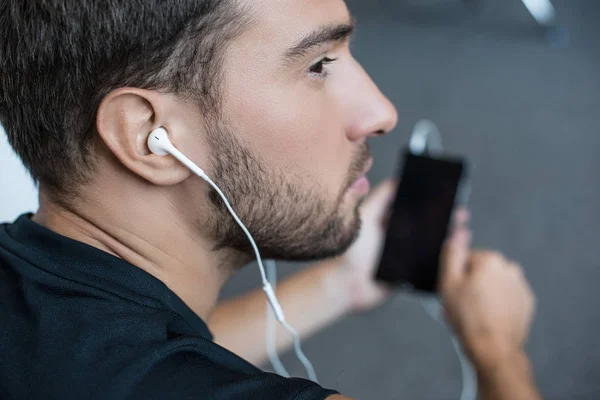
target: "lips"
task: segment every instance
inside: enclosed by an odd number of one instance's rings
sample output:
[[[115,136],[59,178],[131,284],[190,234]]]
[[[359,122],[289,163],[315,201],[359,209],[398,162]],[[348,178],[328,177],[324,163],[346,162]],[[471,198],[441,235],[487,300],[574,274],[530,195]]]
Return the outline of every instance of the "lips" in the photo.
[[[371,168],[373,164],[373,159],[374,158],[370,157],[361,173],[350,185],[349,189],[357,191],[362,195],[368,193],[370,185],[366,175]]]
[[[371,168],[373,164],[373,159],[371,156],[366,163],[365,167],[364,168],[360,174],[353,182],[354,183],[358,180],[365,176]]]

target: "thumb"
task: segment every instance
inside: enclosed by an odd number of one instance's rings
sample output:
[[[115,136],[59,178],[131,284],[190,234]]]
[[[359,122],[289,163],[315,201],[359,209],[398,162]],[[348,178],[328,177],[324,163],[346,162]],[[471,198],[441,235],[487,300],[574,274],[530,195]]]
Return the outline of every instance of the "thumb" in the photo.
[[[440,260],[440,271],[439,290],[443,295],[462,280],[465,272],[469,256],[469,248],[471,239],[471,235],[470,231],[464,228],[460,228],[453,233],[447,240],[442,250]]]
[[[366,199],[361,207],[364,213],[378,220],[382,220],[386,215],[398,186],[397,182],[391,179],[388,179],[377,185]]]

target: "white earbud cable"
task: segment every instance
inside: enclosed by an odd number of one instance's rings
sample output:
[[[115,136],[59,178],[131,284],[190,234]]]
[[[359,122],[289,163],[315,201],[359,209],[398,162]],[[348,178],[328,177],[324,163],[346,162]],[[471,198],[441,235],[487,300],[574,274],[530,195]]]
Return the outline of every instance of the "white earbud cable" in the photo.
[[[204,171],[178,150],[169,142],[168,144],[163,142],[161,146],[167,146],[168,152],[198,176],[203,179],[212,186],[212,187],[219,195],[224,202],[228,210],[236,222],[242,229],[248,238],[253,248],[260,271],[263,291],[266,293],[268,301],[277,319],[283,327],[287,329],[294,337],[294,345],[298,359],[302,362],[307,372],[309,379],[317,382],[316,374],[311,363],[304,354],[301,348],[299,335],[287,322],[283,311],[275,295],[273,288],[267,279],[261,256],[258,248],[252,236],[246,227],[241,221],[231,206],[226,197],[217,185],[208,177]]]
[[[409,142],[409,148],[412,154],[421,154],[428,152],[434,155],[440,155],[443,151],[443,144],[440,132],[436,125],[430,120],[424,119],[417,122],[414,127]]]
[[[460,344],[454,335],[451,333],[451,338],[454,350],[459,360],[462,378],[462,390],[460,400],[476,400],[477,394],[477,381],[475,371],[466,357],[463,352]],[[435,321],[447,329],[451,332],[445,321],[442,314],[442,306],[439,301],[435,296],[430,296],[426,297],[421,297],[419,300],[426,313]]]
[[[266,345],[268,358],[275,372],[284,377],[289,377],[290,375],[277,354],[276,343],[276,319],[270,304],[267,304],[266,317]],[[276,265],[274,260],[266,260],[265,262],[267,278],[275,290],[277,281],[276,274]]]

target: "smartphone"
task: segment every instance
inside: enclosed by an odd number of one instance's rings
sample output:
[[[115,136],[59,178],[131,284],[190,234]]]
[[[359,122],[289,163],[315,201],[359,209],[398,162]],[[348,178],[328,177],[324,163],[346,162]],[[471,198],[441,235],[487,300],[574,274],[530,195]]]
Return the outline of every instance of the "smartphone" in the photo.
[[[375,279],[393,286],[401,286],[419,291],[436,292],[441,251],[444,241],[448,234],[454,209],[457,203],[464,203],[468,194],[468,185],[466,181],[466,162],[463,158],[443,156],[416,155],[404,150],[404,162],[401,167],[400,182],[392,208],[383,249]]]

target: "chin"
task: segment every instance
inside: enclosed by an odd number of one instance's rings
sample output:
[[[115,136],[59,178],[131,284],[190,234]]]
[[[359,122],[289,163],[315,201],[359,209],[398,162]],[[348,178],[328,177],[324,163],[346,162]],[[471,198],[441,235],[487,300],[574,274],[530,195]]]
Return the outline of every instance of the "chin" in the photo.
[[[288,242],[287,245],[272,247],[268,246],[260,250],[264,258],[278,259],[288,261],[316,261],[339,256],[346,252],[351,245],[356,241],[361,227],[361,221],[357,205],[349,216],[338,216],[327,225],[325,229],[316,234],[312,237],[297,237],[293,244]]]
[[[292,261],[313,261],[336,257],[347,251],[357,238],[360,230],[361,224],[359,209],[362,199],[356,196],[342,195],[335,206],[330,207],[324,206],[310,207],[310,202],[304,202],[308,207],[302,208],[302,201],[298,207],[291,208],[288,214],[279,214],[277,218],[270,218],[273,214],[270,210],[260,214],[259,218],[245,218],[250,221],[248,228],[253,235],[263,259],[274,259]],[[228,248],[253,257],[254,253],[250,243],[241,230],[234,226],[221,238],[218,248]],[[292,214],[294,209],[298,211],[297,215]],[[329,213],[324,212],[328,209],[333,211]]]

